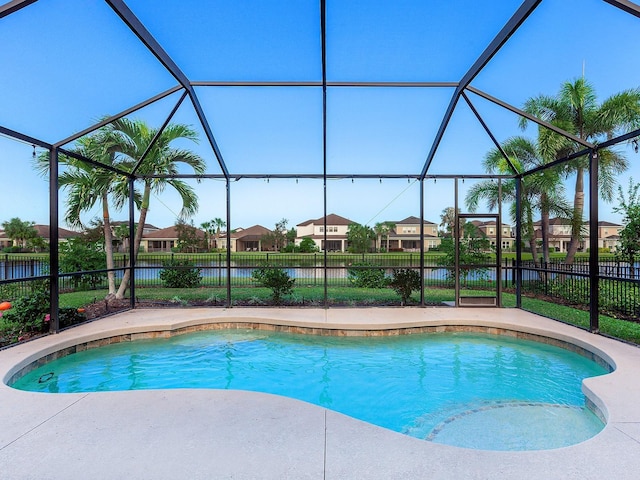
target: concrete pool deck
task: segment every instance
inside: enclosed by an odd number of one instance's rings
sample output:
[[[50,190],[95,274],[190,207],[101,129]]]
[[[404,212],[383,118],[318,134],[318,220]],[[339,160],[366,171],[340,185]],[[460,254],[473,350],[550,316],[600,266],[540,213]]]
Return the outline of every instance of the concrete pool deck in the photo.
[[[640,468],[640,349],[516,309],[474,308],[266,309],[138,309],[106,318],[1,351],[0,355],[0,478],[9,480],[36,479],[420,479],[638,479]],[[514,452],[472,450],[436,444],[390,431],[311,404],[272,395],[238,391],[198,390],[174,390],[107,392],[74,394],[47,394],[19,391],[5,385],[16,371],[40,357],[69,346],[114,336],[175,329],[216,322],[241,322],[349,330],[457,325],[513,330],[560,339],[586,348],[616,365],[612,374],[585,380],[584,391],[609,419],[604,431],[582,444],[553,450]]]

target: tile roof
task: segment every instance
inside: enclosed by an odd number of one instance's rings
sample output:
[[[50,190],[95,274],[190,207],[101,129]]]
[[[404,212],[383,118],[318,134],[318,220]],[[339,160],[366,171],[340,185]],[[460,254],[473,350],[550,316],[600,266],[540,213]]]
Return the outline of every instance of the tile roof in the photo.
[[[418,217],[414,216],[409,216],[403,220],[395,222],[391,222],[391,223],[395,223],[397,225],[410,224],[420,224],[420,220]],[[435,223],[427,220],[425,218],[424,223],[425,224],[435,225]]]
[[[356,222],[332,213],[326,216],[326,225],[349,225]],[[311,224],[318,225],[323,225],[325,217],[321,217],[321,218],[313,220],[308,220],[296,225],[298,226],[306,226]]]
[[[260,225],[254,225],[254,226],[231,233],[231,237],[240,240],[256,240],[260,238],[264,235],[272,233],[272,231]]]
[[[176,226],[172,226],[157,230],[147,233],[143,234],[142,237],[147,240],[152,239],[178,239],[178,232]],[[187,225],[186,228],[193,228],[196,232],[196,236],[200,238],[204,238],[205,234],[202,230]]]
[[[50,225],[45,225],[37,224],[33,226],[37,231],[39,236],[43,238],[50,238]],[[79,237],[80,233],[58,227],[58,235],[60,239]]]

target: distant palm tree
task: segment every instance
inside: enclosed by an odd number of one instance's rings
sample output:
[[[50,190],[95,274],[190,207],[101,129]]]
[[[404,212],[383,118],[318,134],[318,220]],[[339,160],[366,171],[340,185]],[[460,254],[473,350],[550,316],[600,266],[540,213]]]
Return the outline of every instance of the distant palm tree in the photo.
[[[565,82],[557,96],[551,97],[542,95],[527,100],[524,107],[525,111],[557,126],[581,139],[594,143],[632,130],[640,125],[640,89],[630,89],[613,95],[598,104],[594,87],[583,78],[570,82]],[[571,264],[577,251],[582,230],[584,203],[584,173],[588,166],[588,158],[585,156],[574,161],[566,166],[567,173],[576,174],[575,192],[573,204],[571,241],[567,252],[566,263]],[[599,187],[601,197],[606,201],[612,201],[616,175],[626,170],[629,164],[623,154],[612,149],[603,149],[598,151],[599,161]],[[560,158],[583,149],[583,147],[543,127],[539,127],[538,147],[545,158]],[[521,127],[526,127],[528,120],[522,117]]]
[[[219,239],[220,237],[221,229],[226,227],[226,222],[221,219],[221,218],[217,217],[212,220],[212,222],[216,229],[216,248],[218,248]]]
[[[389,251],[390,239],[390,235],[392,231],[396,228],[396,224],[393,222],[388,221],[384,223],[387,225],[387,230],[385,234],[386,236],[386,248],[387,254]]]
[[[212,238],[215,232],[213,228],[212,222],[209,221],[201,223],[201,227],[205,233],[205,240],[207,248],[210,251],[212,248]]]
[[[28,242],[31,241],[37,237],[38,233],[35,227],[35,222],[31,221],[22,221],[19,217],[15,217],[7,221],[3,222],[1,225],[4,230],[5,235],[21,248],[25,248]]]
[[[167,186],[173,187],[178,193],[182,200],[182,207],[179,217],[183,219],[191,216],[197,211],[198,205],[197,196],[192,188],[182,180],[170,177],[178,173],[178,165],[183,164],[190,166],[196,174],[203,174],[206,169],[206,163],[200,156],[188,150],[173,147],[172,142],[181,139],[197,142],[198,138],[197,133],[190,127],[180,124],[170,124],[160,133],[153,146],[144,159],[136,173],[142,176],[143,189],[138,222],[132,246],[132,257],[137,258],[151,198],[151,193],[162,193]],[[142,121],[122,118],[105,127],[109,132],[119,136],[118,150],[133,162],[139,160],[157,134],[159,129],[152,128]],[[130,275],[130,270],[126,270],[115,298],[123,298],[128,286]],[[152,177],[160,174],[160,178]]]
[[[119,242],[120,248],[126,248],[126,240],[129,239],[129,224],[121,224],[116,226],[113,230],[114,235]]]
[[[387,238],[387,253],[389,248],[388,241],[388,236],[391,231],[393,227],[391,222],[379,222],[374,225],[373,229],[376,235],[376,247],[377,251],[381,251],[382,247],[382,238],[386,236]]]
[[[371,243],[376,237],[375,233],[371,227],[352,222],[348,227],[347,234],[347,239],[349,246],[349,250],[354,253],[366,253],[370,251]]]

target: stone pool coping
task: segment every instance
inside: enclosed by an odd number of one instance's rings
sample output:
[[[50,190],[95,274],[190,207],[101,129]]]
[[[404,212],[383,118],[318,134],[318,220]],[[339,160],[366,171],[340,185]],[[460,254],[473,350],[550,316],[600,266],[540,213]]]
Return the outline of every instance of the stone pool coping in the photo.
[[[344,479],[361,478],[581,478],[636,478],[640,465],[640,349],[520,310],[483,308],[260,309],[136,309],[14,347],[0,352],[0,469],[4,478],[191,478],[293,478]],[[519,452],[500,452],[465,449],[441,445],[401,435],[305,402],[266,394],[238,391],[194,390],[173,390],[60,394],[45,394],[14,390],[5,384],[16,372],[41,357],[65,348],[113,337],[139,338],[151,331],[163,336],[172,330],[199,329],[198,324],[223,323],[273,325],[292,330],[328,329],[344,335],[382,329],[388,334],[398,334],[400,329],[443,328],[458,325],[505,333],[518,332],[557,339],[588,350],[615,367],[614,373],[584,381],[583,390],[607,419],[607,426],[594,438],[574,446],[554,450]]]

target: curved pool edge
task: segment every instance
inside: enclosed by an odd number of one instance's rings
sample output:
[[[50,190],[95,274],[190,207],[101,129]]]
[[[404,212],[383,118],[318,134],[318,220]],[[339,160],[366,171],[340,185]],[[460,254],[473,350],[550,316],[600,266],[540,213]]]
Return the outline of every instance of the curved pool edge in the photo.
[[[616,368],[612,374],[584,380],[583,391],[604,415],[608,422],[602,432],[586,442],[562,449],[527,452],[491,452],[439,445],[404,436],[318,407],[298,407],[296,400],[280,399],[276,402],[293,411],[302,410],[315,419],[323,411],[325,443],[331,431],[336,438],[347,435],[341,442],[347,444],[352,456],[329,443],[319,446],[328,457],[323,472],[345,472],[348,460],[359,459],[362,468],[372,473],[367,478],[384,478],[385,467],[379,464],[386,454],[380,451],[380,446],[404,458],[407,450],[430,456],[437,454],[440,461],[452,461],[448,471],[460,473],[460,455],[470,462],[470,471],[486,471],[487,476],[507,471],[514,474],[508,478],[540,478],[541,469],[534,476],[536,469],[549,468],[550,462],[570,468],[572,472],[584,470],[580,478],[599,478],[594,471],[618,478],[633,478],[627,468],[640,468],[640,413],[636,407],[640,398],[640,389],[634,383],[640,368],[640,349],[519,310],[430,308],[422,309],[333,309],[329,310],[235,309],[226,310],[191,309],[187,310],[133,310],[11,348],[0,352],[0,403],[23,411],[26,422],[20,423],[21,414],[10,416],[4,410],[0,414],[0,457],[15,444],[26,441],[38,442],[30,433],[74,411],[77,416],[68,420],[73,424],[82,423],[84,416],[112,418],[114,409],[119,412],[128,411],[130,402],[137,403],[140,399],[159,398],[166,402],[166,410],[158,412],[158,417],[186,415],[179,398],[190,398],[214,403],[228,396],[220,392],[152,391],[143,393],[121,392],[90,394],[41,394],[14,390],[4,384],[16,371],[38,358],[65,347],[112,336],[189,328],[201,324],[227,321],[353,331],[386,329],[391,331],[422,326],[462,325],[512,330],[570,342],[597,354]],[[236,414],[241,415],[241,405],[247,403],[257,410],[248,414],[260,418],[271,415],[269,403],[261,404],[259,393],[235,392],[233,396],[238,404]],[[443,466],[426,465],[413,456],[403,468],[435,472]],[[246,447],[247,439],[238,437],[230,443]],[[290,449],[305,450],[293,437]],[[601,463],[601,468],[588,465],[585,458]],[[94,403],[89,413],[79,406]],[[133,414],[126,419],[129,423],[138,421]],[[332,429],[328,427],[329,418],[336,424]],[[376,445],[371,445],[371,438],[376,438]],[[344,467],[336,467],[344,460]],[[372,470],[372,464],[380,467]]]

